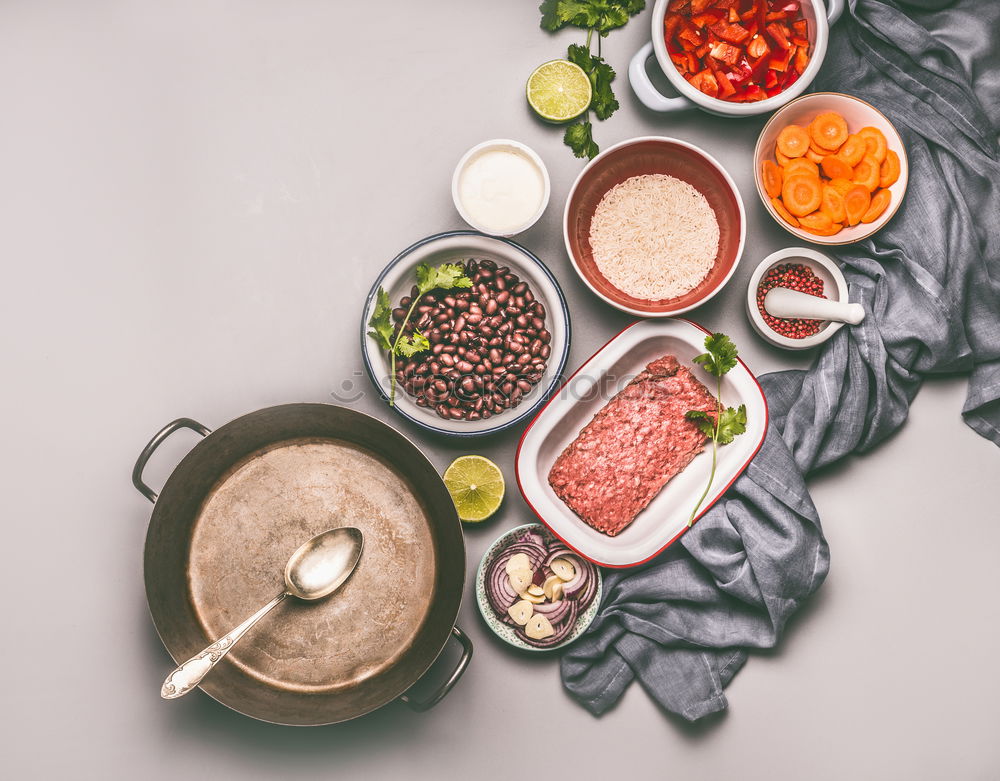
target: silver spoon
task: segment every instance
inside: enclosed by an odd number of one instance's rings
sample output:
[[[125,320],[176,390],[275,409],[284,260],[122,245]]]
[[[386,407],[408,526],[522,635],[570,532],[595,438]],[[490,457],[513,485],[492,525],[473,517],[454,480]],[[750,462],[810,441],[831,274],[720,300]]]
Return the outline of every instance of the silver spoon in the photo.
[[[183,696],[196,687],[221,659],[225,657],[240,638],[271,610],[290,595],[303,600],[316,600],[329,595],[341,586],[353,572],[361,556],[364,540],[362,532],[354,527],[343,527],[326,531],[312,538],[297,549],[289,559],[284,571],[285,590],[241,624],[178,667],[166,678],[161,689],[161,698],[174,699]]]

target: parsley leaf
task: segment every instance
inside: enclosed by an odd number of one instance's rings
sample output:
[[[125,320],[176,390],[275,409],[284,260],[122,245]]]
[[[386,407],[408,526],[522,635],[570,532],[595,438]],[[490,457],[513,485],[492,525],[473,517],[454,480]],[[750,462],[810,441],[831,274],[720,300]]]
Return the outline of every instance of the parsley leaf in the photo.
[[[395,347],[395,352],[401,356],[408,358],[420,352],[430,349],[431,346],[429,340],[419,331],[415,330],[411,336],[402,335]]]
[[[729,337],[721,333],[713,333],[706,337],[704,344],[707,352],[694,357],[693,362],[700,365],[710,374],[717,378],[715,417],[703,410],[691,410],[685,413],[685,418],[695,424],[704,436],[712,440],[712,465],[708,482],[689,519],[688,526],[692,524],[713,483],[716,471],[718,446],[729,444],[739,435],[746,431],[747,423],[746,406],[741,404],[736,410],[732,407],[722,408],[721,387],[722,377],[737,364],[738,350]]]
[[[391,318],[392,306],[388,295],[384,289],[380,287],[376,299],[376,305],[368,322],[370,328],[369,335],[375,339],[382,350],[388,351],[392,350],[392,342],[395,330]]]
[[[719,416],[717,442],[721,445],[726,445],[731,443],[736,436],[746,432],[747,417],[745,405],[741,404],[738,409],[729,407],[722,411]]]
[[[576,157],[592,159],[599,153],[599,147],[592,139],[592,125],[589,120],[583,120],[567,126],[564,136],[564,143],[570,147]]]
[[[465,276],[464,267],[460,264],[442,264],[433,268],[424,262],[416,268],[417,285],[421,295],[437,288],[446,289],[471,287],[472,283],[470,279]]]
[[[722,333],[714,333],[705,338],[705,347],[709,351],[696,357],[692,360],[704,367],[709,373],[718,378],[722,376],[736,365],[738,353],[737,349],[729,337]]]
[[[612,30],[625,25],[630,17],[641,11],[645,6],[645,0],[544,0],[538,9],[542,12],[541,27],[549,31],[556,31],[567,25],[596,30],[603,38]]]
[[[715,421],[709,414],[701,410],[691,410],[685,413],[685,418],[695,423],[701,432],[707,437],[713,437],[715,430]]]
[[[580,67],[587,74],[592,86],[593,97],[590,105],[599,120],[607,119],[620,107],[611,87],[611,82],[617,77],[614,69],[599,56],[593,56],[586,46],[574,44],[569,46],[567,59]]]

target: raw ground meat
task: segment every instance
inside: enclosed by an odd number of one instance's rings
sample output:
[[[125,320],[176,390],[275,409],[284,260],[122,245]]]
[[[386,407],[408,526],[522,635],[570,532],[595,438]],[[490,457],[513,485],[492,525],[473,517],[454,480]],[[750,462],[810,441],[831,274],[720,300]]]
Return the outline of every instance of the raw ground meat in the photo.
[[[703,410],[715,416],[716,401],[700,381],[671,354],[647,364],[645,369],[602,408],[557,459],[549,474],[549,482],[556,493],[581,519],[594,528],[613,537],[624,529],[673,476],[681,472],[704,447],[706,439],[697,426],[683,417],[688,410]]]

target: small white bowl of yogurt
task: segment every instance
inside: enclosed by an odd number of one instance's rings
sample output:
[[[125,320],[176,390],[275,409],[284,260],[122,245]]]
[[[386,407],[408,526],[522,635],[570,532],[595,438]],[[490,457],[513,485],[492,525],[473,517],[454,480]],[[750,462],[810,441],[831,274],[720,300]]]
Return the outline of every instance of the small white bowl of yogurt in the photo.
[[[543,161],[531,148],[519,142],[507,139],[494,139],[479,144],[466,151],[456,167],[452,181],[452,195],[456,208],[463,219],[473,228],[488,235],[510,237],[527,230],[540,218],[548,204],[550,196],[550,179]]]

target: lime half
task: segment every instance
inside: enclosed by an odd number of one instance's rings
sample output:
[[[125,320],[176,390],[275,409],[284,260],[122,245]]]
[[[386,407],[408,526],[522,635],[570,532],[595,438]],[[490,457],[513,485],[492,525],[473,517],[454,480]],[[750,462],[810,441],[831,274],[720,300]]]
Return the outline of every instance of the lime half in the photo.
[[[467,522],[479,522],[485,520],[494,514],[502,502],[506,490],[502,471],[495,463],[484,457],[476,455],[466,455],[458,458],[448,467],[443,476],[445,484],[454,502],[461,520]]]
[[[539,116],[547,121],[561,123],[574,119],[586,111],[592,101],[592,86],[589,78],[582,68],[567,60],[560,59],[547,62],[539,66],[529,77],[526,88],[527,100],[532,108]]]

